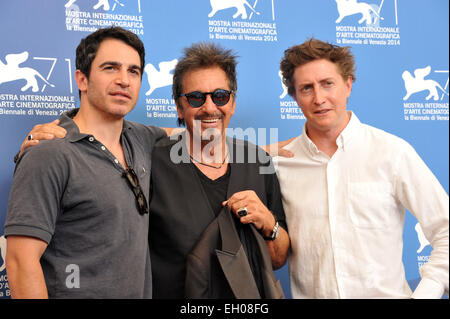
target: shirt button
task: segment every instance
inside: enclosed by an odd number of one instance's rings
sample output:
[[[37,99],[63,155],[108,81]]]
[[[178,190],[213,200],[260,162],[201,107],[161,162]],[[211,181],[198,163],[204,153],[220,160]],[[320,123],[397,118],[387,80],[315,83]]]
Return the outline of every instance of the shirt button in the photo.
[[[94,141],[94,137],[90,136],[92,137],[89,137],[89,141],[92,142]]]
[[[114,159],[114,162],[117,164],[120,162],[116,159]]]
[[[102,145],[101,148],[104,152],[106,149],[106,147]]]

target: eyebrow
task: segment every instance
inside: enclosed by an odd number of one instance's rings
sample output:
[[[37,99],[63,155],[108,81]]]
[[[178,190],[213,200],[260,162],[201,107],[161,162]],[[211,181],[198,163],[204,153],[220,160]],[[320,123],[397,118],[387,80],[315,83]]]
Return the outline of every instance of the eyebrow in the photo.
[[[106,65],[117,66],[122,66],[122,63],[121,63],[114,61],[106,61],[99,65],[100,68],[106,66]],[[131,69],[135,69],[139,70],[140,73],[142,73],[142,70],[140,66],[133,64],[128,67]]]
[[[306,81],[298,83],[298,85],[306,85],[311,84],[315,82],[315,80],[310,80],[312,81]],[[327,77],[326,77],[322,79],[318,80],[318,82],[321,82],[330,80],[334,80],[335,78],[331,76]]]

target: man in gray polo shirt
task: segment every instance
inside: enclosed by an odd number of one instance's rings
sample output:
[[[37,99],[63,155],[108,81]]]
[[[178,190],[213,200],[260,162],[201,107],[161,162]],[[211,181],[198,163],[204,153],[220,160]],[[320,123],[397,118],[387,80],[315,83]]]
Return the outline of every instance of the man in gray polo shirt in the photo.
[[[150,298],[152,293],[150,259],[147,236],[148,232],[148,199],[151,151],[156,140],[165,135],[162,130],[125,121],[123,117],[135,107],[138,98],[145,58],[144,46],[137,36],[121,28],[101,29],[83,39],[77,49],[75,78],[80,92],[80,108],[61,116],[60,125],[68,131],[65,138],[42,142],[24,152],[17,164],[10,196],[5,231],[8,246],[6,262],[12,298]]]

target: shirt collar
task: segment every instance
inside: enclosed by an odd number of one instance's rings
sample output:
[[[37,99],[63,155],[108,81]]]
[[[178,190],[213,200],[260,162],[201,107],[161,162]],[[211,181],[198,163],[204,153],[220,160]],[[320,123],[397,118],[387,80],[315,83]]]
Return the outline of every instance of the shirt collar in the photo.
[[[352,138],[358,134],[358,131],[361,125],[361,123],[354,112],[350,111],[350,121],[344,129],[339,135],[336,140],[336,144],[338,145],[338,148],[342,148],[345,151],[351,143]],[[319,149],[317,147],[314,143],[308,136],[306,132],[306,122],[303,127],[302,135],[303,137],[303,142],[306,147],[312,155],[316,155],[320,153]]]
[[[308,137],[306,127],[306,121],[303,127],[302,135],[303,139],[303,143],[312,155],[316,155],[319,154],[320,151],[319,150],[312,140]]]
[[[337,144],[339,148],[341,148],[345,151],[351,143],[352,138],[359,134],[359,129],[361,125],[361,123],[354,112],[350,111],[349,110],[350,116],[350,121],[338,137],[336,141]]]
[[[60,121],[59,125],[64,128],[67,132],[66,137],[69,142],[76,142],[88,137],[93,136],[90,134],[80,133],[79,129],[73,119],[80,109],[78,108],[62,113],[60,117]],[[123,134],[128,130],[132,128],[129,122],[124,120],[123,128],[121,133]]]

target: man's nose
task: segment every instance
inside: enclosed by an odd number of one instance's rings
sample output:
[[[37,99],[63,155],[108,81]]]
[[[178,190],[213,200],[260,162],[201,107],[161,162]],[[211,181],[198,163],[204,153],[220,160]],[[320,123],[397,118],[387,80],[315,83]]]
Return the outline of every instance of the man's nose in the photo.
[[[314,91],[314,103],[318,105],[320,105],[324,103],[325,101],[325,95],[321,88],[316,88]]]
[[[217,111],[217,107],[215,103],[214,103],[212,99],[212,95],[207,93],[205,102],[202,107],[203,111],[209,113],[213,113]]]
[[[121,86],[126,87],[130,84],[128,71],[124,69],[121,69],[118,73],[116,79],[116,83],[120,85]]]

